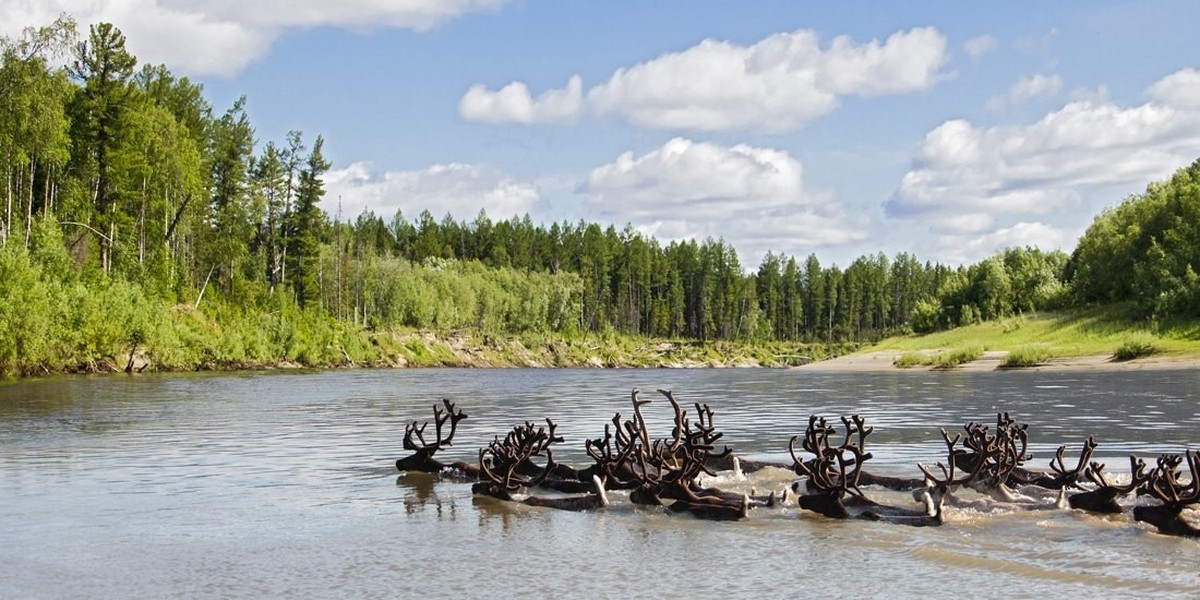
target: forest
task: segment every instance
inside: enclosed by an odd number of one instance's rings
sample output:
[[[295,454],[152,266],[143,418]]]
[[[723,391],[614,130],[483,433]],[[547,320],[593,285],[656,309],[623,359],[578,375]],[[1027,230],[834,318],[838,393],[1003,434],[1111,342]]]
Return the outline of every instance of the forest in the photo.
[[[322,211],[325,139],[293,131],[281,140],[257,140],[244,97],[223,110],[206,102],[201,84],[173,74],[166,65],[139,65],[116,26],[99,22],[83,33],[67,17],[0,43],[0,334],[0,375],[120,369],[138,355],[157,369],[189,369],[291,362],[315,366],[372,360],[388,352],[376,336],[392,330],[469,331],[482,336],[525,335],[571,338],[612,335],[684,340],[816,345],[869,343],[890,335],[929,332],[1019,314],[1097,304],[1128,304],[1141,319],[1162,322],[1200,315],[1200,160],[1098,215],[1072,254],[1011,247],[972,265],[947,266],[906,254],[863,256],[843,267],[809,257],[768,254],[755,269],[740,264],[736,250],[721,239],[660,242],[624,225],[578,222],[534,223],[528,215],[494,220],[483,211],[472,217],[364,213],[345,220]]]

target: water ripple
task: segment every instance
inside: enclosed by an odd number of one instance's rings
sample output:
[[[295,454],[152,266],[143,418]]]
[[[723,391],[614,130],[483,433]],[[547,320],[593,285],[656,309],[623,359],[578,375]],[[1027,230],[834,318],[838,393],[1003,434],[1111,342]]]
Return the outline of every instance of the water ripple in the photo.
[[[983,581],[1009,595],[1189,596],[1200,584],[1193,565],[1196,542],[1158,536],[1125,517],[1104,519],[1064,512],[989,514],[955,510],[947,527],[917,531],[880,524],[834,522],[791,508],[758,512],[746,523],[714,524],[621,503],[602,513],[566,514],[474,498],[467,483],[394,471],[406,422],[431,420],[433,406],[448,398],[470,415],[439,459],[474,461],[477,449],[517,424],[552,417],[565,441],[556,458],[585,463],[584,440],[599,436],[617,411],[629,417],[631,389],[641,388],[652,436],[669,436],[674,414],[656,388],[672,389],[693,419],[697,401],[713,408],[722,443],[749,457],[787,462],[787,440],[803,432],[810,414],[822,414],[840,427],[840,416],[860,413],[875,430],[868,440],[873,469],[899,476],[946,458],[939,428],[957,432],[969,421],[991,424],[1005,410],[1030,427],[1032,466],[1043,468],[1061,443],[1073,454],[1089,434],[1101,441],[1096,456],[1118,481],[1125,477],[1130,453],[1148,457],[1196,446],[1198,374],[1189,372],[1088,374],[909,372],[865,376],[765,370],[674,370],[578,371],[468,370],[370,371],[78,378],[23,382],[0,387],[0,495],[5,501],[2,587],[14,597],[464,596],[488,588],[561,595],[562,583],[544,576],[548,568],[571,574],[573,585],[615,596],[646,594],[642,578],[653,569],[657,590],[693,589],[697,571],[730,594],[774,596],[812,584],[811,573],[841,572],[855,564],[861,596],[928,597],[928,585],[911,573],[952,570],[959,581]],[[763,471],[744,481],[721,474],[716,482],[732,489],[783,489],[794,477],[783,469]],[[892,503],[912,503],[906,496],[873,489],[870,494]]]

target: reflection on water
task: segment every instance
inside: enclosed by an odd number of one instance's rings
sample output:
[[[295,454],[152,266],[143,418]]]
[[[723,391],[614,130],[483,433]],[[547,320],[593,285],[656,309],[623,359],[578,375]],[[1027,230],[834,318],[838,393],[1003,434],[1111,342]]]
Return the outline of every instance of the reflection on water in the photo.
[[[769,370],[623,371],[423,370],[71,378],[0,385],[1,597],[37,597],[480,596],[506,591],[557,594],[580,589],[606,596],[693,590],[699,585],[731,595],[775,597],[836,578],[846,595],[924,596],[975,581],[1017,596],[1069,593],[1187,596],[1200,584],[1194,565],[1200,542],[1156,536],[1124,515],[1104,518],[1063,511],[989,512],[951,508],[945,528],[913,529],[866,522],[835,522],[790,508],[756,511],[748,522],[711,523],[629,504],[617,493],[613,507],[595,513],[564,513],[472,497],[469,482],[394,472],[405,421],[432,419],[432,405],[447,397],[470,415],[440,460],[475,460],[477,449],[518,423],[551,417],[566,440],[556,459],[584,464],[583,439],[599,436],[616,411],[628,414],[631,388],[656,401],[645,409],[652,436],[669,436],[673,414],[653,390],[669,387],[691,412],[693,401],[711,405],[725,444],[750,457],[786,460],[788,438],[803,431],[809,414],[862,414],[876,431],[868,440],[876,470],[906,475],[942,457],[941,426],[954,431],[969,421],[993,422],[999,410],[1030,424],[1034,466],[1044,469],[1058,444],[1068,444],[1072,455],[1088,434],[1101,442],[1097,457],[1115,471],[1127,466],[1128,453],[1177,452],[1197,440],[1197,371],[1111,373],[944,373],[830,374]],[[788,472],[774,471],[720,485],[781,489],[791,481]],[[905,502],[903,495],[871,491],[891,503]]]

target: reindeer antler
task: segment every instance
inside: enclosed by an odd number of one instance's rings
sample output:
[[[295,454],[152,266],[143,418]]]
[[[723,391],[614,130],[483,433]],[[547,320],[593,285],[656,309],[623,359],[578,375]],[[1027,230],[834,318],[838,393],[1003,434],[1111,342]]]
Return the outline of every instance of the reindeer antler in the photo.
[[[452,445],[452,440],[456,431],[457,423],[469,415],[455,409],[455,405],[447,399],[442,399],[443,404],[446,409],[444,413],[437,405],[434,405],[435,441],[431,444],[426,441],[423,434],[429,422],[418,425],[416,420],[406,426],[403,447],[408,450],[432,454],[443,447]],[[442,430],[444,425],[448,420],[450,424],[450,430],[446,437],[442,438]]]
[[[480,468],[483,476],[510,493],[522,487],[535,487],[542,484],[557,465],[554,460],[550,448],[552,444],[562,442],[564,439],[555,435],[556,424],[550,419],[546,418],[546,427],[536,427],[530,422],[514,427],[501,441],[497,436],[488,447],[480,450],[479,455]],[[527,471],[533,457],[546,456],[546,465],[535,475],[531,476],[523,474],[523,469]]]
[[[1131,454],[1130,459],[1130,469],[1131,475],[1130,480],[1124,487],[1111,484],[1104,475],[1104,464],[1093,461],[1083,474],[1086,478],[1102,488],[1113,490],[1118,494],[1123,495],[1130,493],[1146,482],[1149,476],[1145,471],[1147,466],[1144,460]]]
[[[1065,445],[1059,447],[1050,463],[1051,469],[1058,474],[1064,485],[1075,486],[1080,476],[1086,476],[1087,466],[1098,445],[1093,436],[1089,436],[1085,441],[1076,466],[1072,469],[1067,469],[1065,463]]]

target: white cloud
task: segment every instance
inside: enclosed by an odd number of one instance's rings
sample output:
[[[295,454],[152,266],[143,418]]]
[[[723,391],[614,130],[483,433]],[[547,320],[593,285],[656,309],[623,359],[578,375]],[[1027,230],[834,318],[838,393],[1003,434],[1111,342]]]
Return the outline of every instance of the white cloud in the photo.
[[[422,170],[375,173],[367,163],[354,163],[345,168],[332,170],[326,174],[325,211],[331,215],[336,214],[340,200],[343,219],[354,219],[365,210],[370,210],[387,220],[399,209],[411,222],[424,210],[428,210],[439,220],[448,212],[458,219],[472,219],[482,208],[494,219],[506,219],[512,216],[530,213],[540,198],[538,188],[532,183],[518,180],[493,167],[462,164],[438,164]]]
[[[1047,251],[1058,250],[1068,251],[1074,247],[1083,231],[1062,228],[1040,222],[1021,221],[1011,226],[987,232],[938,235],[932,238],[933,243],[921,252],[921,256],[936,256],[937,260],[951,264],[970,264],[1005,248],[1018,247],[1037,247]]]
[[[339,3],[316,0],[38,0],[0,3],[0,35],[17,36],[24,27],[47,25],[64,12],[73,16],[86,37],[88,25],[103,21],[114,23],[127,37],[127,48],[144,63],[164,63],[187,74],[232,76],[263,55],[286,29],[322,26],[342,27],[362,31],[383,28],[402,28],[425,32],[467,13],[496,10],[509,0],[344,0]]]
[[[1200,72],[1193,68],[1186,68],[1165,77],[1153,85],[1149,91],[1150,97],[1162,104],[1179,107],[1184,109],[1200,111]]]
[[[495,123],[519,123],[524,124],[566,122],[575,119],[582,110],[582,84],[579,76],[573,76],[565,89],[546,91],[535,100],[524,83],[514,81],[494,93],[481,84],[473,85],[459,102],[458,112],[460,117],[467,120]]]
[[[588,90],[586,108],[597,114],[614,114],[642,127],[709,131],[747,129],[771,132],[791,131],[834,110],[844,95],[865,97],[916,92],[932,87],[939,79],[939,70],[946,61],[946,40],[935,28],[919,28],[892,34],[885,42],[874,40],[860,44],[843,35],[834,39],[823,49],[816,33],[808,30],[775,34],[749,47],[709,38],[681,52],[669,53],[637,65],[618,69],[607,81]],[[527,114],[513,107],[535,105],[523,84],[515,83],[494,93],[477,84],[464,97],[459,111],[464,118],[493,122],[519,122]],[[484,110],[488,99],[495,100],[493,111]],[[481,109],[475,113],[461,110],[463,105]],[[502,102],[495,97],[508,91],[510,96]],[[561,93],[573,98],[570,86]]]
[[[628,221],[640,230],[664,240],[723,238],[747,256],[756,258],[770,249],[800,254],[818,246],[835,245],[866,238],[865,231],[846,216],[840,203],[804,189],[802,165],[785,151],[741,145],[729,147],[677,138],[639,157],[628,151],[611,163],[594,169],[579,189],[588,196],[587,207],[594,218],[607,221]]]
[[[983,35],[967,40],[964,44],[964,51],[974,60],[978,60],[984,55],[996,49],[997,43],[994,37],[990,35]]]
[[[1152,100],[1140,105],[1124,107],[1107,100],[1076,100],[1030,124],[981,128],[963,120],[947,121],[926,135],[908,171],[885,206],[888,216],[918,219],[937,232],[957,234],[983,231],[991,222],[1009,235],[1045,233],[1061,244],[1065,236],[1019,223],[1056,219],[1063,221],[1092,210],[1077,211],[1084,202],[1122,188],[1140,187],[1153,180],[1162,179],[1195,159],[1200,141],[1200,75],[1190,68],[1167,76],[1151,87],[1148,93]],[[999,238],[981,238],[986,245]],[[1104,198],[1109,203],[1119,198]]]
[[[1008,106],[1020,104],[1039,96],[1055,96],[1061,91],[1063,83],[1061,78],[1058,74],[1050,75],[1037,74],[1030,77],[1023,78],[1011,87],[1005,95],[993,97],[987,104],[987,108],[991,110],[999,110]]]
[[[369,30],[384,28],[397,28],[425,31],[433,29],[465,14],[498,10],[509,0],[341,0],[334,2],[322,0],[171,0],[160,0],[159,4],[166,10],[200,12],[214,19],[242,23],[261,28],[280,28],[330,26]]]

